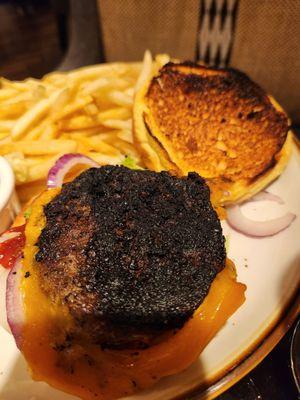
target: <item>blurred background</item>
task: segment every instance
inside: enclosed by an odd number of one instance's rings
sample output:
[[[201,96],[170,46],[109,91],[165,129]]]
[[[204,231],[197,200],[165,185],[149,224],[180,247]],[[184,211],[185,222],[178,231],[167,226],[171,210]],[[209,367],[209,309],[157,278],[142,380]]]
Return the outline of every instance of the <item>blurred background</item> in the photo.
[[[296,130],[300,123],[300,0],[142,0],[0,0],[0,76],[15,80],[21,80],[30,76],[38,78],[53,70],[67,70],[99,62],[141,60],[145,49],[150,49],[153,54],[167,52],[174,58],[196,60],[222,67],[231,66],[241,69],[247,73],[279,101],[289,114]],[[289,350],[291,341],[291,334],[283,339],[272,353],[252,372],[229,391],[219,398],[224,400],[239,399],[270,399],[275,400],[296,399],[297,395],[290,368]]]
[[[53,2],[50,0],[0,0],[0,75],[10,79],[23,79],[29,76],[40,77],[58,66],[66,50],[67,30],[67,1]],[[60,3],[64,4],[61,13],[57,6]]]
[[[295,123],[300,123],[300,97],[298,90],[300,83],[300,1],[294,0],[166,0],[113,0],[0,0],[0,75],[12,79],[22,79],[29,76],[40,77],[46,73],[55,69],[66,70],[99,62],[141,60],[145,49],[150,49],[153,54],[167,52],[173,57],[181,59],[199,60],[210,65],[237,67],[247,73],[277,99],[287,111]]]

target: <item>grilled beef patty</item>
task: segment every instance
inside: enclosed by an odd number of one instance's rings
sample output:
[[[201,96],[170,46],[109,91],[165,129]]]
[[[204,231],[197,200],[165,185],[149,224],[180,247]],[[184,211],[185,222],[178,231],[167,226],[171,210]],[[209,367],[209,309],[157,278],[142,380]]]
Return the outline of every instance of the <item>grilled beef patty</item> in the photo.
[[[93,342],[110,347],[144,347],[154,342],[159,334],[181,327],[204,300],[215,276],[225,265],[226,255],[220,222],[209,201],[209,190],[203,179],[194,172],[183,178],[177,178],[166,172],[158,173],[146,170],[131,170],[124,167],[106,166],[87,170],[70,183],[64,184],[61,192],[44,209],[46,224],[37,243],[39,250],[36,255],[42,288],[52,299],[67,305],[79,332]]]

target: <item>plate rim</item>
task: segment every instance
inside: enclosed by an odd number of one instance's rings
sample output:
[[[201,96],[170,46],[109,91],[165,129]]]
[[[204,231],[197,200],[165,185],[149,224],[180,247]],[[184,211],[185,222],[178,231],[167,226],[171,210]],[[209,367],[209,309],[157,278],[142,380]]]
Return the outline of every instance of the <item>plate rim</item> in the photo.
[[[284,308],[279,311],[269,324],[264,328],[255,341],[250,344],[248,348],[243,351],[230,365],[225,367],[209,380],[179,395],[172,398],[172,400],[198,400],[203,399],[208,400],[212,400],[227,390],[244,377],[256,367],[273,349],[288,331],[296,320],[300,314],[300,292],[296,289],[290,300]]]
[[[171,400],[186,400],[188,395],[188,400],[198,400],[203,399],[208,400],[212,400],[227,390],[253,370],[274,348],[288,331],[300,314],[300,301],[299,284],[299,282],[291,296],[290,300],[281,309],[274,313],[268,325],[264,327],[255,340],[227,366],[226,366],[211,378],[205,382],[203,382],[197,386],[171,398]],[[300,159],[300,141],[293,132],[293,150],[296,156]]]
[[[256,338],[235,358],[227,365],[221,369],[214,375],[204,382],[197,384],[192,388],[188,388],[182,393],[170,397],[170,400],[212,400],[223,393],[239,381],[255,368],[274,348],[289,330],[300,315],[300,302],[299,281],[290,298],[283,307],[279,307],[270,318],[269,322],[260,330]],[[294,135],[293,146],[294,153],[300,161],[300,141]]]

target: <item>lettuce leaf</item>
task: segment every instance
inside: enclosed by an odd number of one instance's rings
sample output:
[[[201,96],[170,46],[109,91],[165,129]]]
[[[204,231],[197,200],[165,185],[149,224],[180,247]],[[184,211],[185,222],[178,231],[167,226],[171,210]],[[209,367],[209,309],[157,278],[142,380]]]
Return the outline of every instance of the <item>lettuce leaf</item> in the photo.
[[[137,170],[141,170],[144,169],[137,165],[137,164],[136,160],[130,156],[125,156],[125,158],[122,162],[121,165],[130,169]]]
[[[30,216],[32,211],[32,208],[30,207],[26,209],[23,215],[25,216],[23,217],[27,220]]]

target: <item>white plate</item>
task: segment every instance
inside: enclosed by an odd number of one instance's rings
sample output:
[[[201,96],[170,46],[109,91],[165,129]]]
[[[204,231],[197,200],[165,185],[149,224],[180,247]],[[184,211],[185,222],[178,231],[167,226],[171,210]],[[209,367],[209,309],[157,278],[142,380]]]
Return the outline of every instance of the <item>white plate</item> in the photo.
[[[262,220],[275,217],[282,214],[288,210],[296,214],[297,218],[288,229],[272,237],[260,239],[250,238],[230,229],[226,223],[223,224],[224,234],[230,236],[229,257],[235,262],[238,272],[238,280],[247,284],[246,301],[240,309],[230,318],[224,327],[210,343],[206,348],[196,363],[183,373],[162,380],[150,390],[143,392],[129,399],[158,400],[166,400],[176,397],[192,390],[205,382],[211,384],[220,378],[239,361],[245,357],[258,342],[262,341],[267,332],[278,320],[295,294],[299,283],[300,275],[300,159],[298,151],[294,149],[293,155],[286,169],[280,178],[269,187],[270,192],[280,195],[285,200],[285,205],[279,205],[268,201],[248,204],[242,207],[245,214],[253,218]],[[44,383],[32,381],[27,373],[25,363],[17,349],[11,336],[0,327],[0,400],[70,400],[76,398],[53,389]]]
[[[4,157],[0,157],[0,234],[6,230],[12,223],[14,219],[20,210],[20,206],[15,190],[15,180],[14,175],[12,169],[10,165]]]

